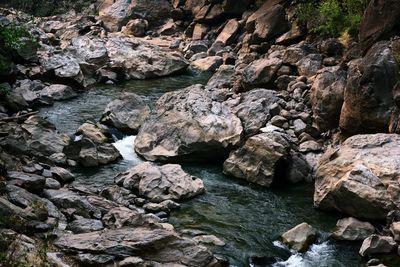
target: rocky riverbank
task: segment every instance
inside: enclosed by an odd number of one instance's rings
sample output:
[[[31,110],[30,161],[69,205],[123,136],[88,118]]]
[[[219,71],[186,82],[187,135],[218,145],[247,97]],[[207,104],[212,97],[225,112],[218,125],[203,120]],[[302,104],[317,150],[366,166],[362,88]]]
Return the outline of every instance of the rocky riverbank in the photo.
[[[161,266],[172,264],[187,266],[222,266],[229,263],[213,253],[201,243],[224,244],[215,236],[178,233],[167,219],[171,211],[179,208],[181,202],[195,197],[207,190],[201,180],[186,173],[178,163],[222,163],[225,175],[265,187],[287,187],[300,182],[315,182],[314,204],[317,208],[338,211],[353,218],[340,220],[332,236],[340,240],[363,241],[360,256],[373,259],[368,265],[388,264],[382,254],[396,258],[399,238],[399,141],[399,65],[400,45],[396,18],[399,14],[395,1],[371,0],[361,22],[359,41],[316,37],[307,32],[307,25],[299,25],[295,5],[287,1],[118,1],[104,1],[98,7],[98,16],[78,15],[72,11],[63,15],[35,18],[10,9],[1,9],[0,27],[27,26],[32,38],[22,38],[20,46],[12,48],[10,55],[2,54],[0,60],[7,63],[1,68],[0,137],[0,206],[1,220],[5,264],[11,264],[16,258],[38,265],[66,266],[71,261],[84,266]],[[164,94],[151,106],[138,95],[130,93],[111,100],[98,122],[83,123],[71,137],[59,132],[54,125],[37,115],[37,109],[77,97],[92,85],[100,83],[113,84],[127,80],[156,78],[185,73],[189,67],[214,73],[207,84],[192,86]],[[97,190],[75,185],[74,169],[96,167],[120,160],[121,155],[112,143],[116,132],[136,136],[134,150],[147,161],[116,176],[114,185]],[[318,232],[305,222],[282,235],[283,242],[293,249],[304,253],[316,239]]]

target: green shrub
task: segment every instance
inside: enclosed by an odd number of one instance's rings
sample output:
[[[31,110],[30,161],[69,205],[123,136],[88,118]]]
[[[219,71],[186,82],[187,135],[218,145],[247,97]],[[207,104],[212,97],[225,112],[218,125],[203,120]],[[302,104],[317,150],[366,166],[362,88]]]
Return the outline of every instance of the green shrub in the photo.
[[[32,36],[29,32],[25,27],[14,24],[10,24],[12,25],[4,26],[0,26],[0,46],[4,47],[6,49],[10,49],[14,50],[21,49],[26,45],[27,41],[31,42],[35,42],[34,38]]]
[[[320,1],[304,1],[297,3],[296,10],[297,18],[300,23],[306,23],[311,32],[322,36],[337,37],[344,33],[348,33],[352,36],[356,36],[358,32],[363,13],[368,3],[368,0],[324,0]]]

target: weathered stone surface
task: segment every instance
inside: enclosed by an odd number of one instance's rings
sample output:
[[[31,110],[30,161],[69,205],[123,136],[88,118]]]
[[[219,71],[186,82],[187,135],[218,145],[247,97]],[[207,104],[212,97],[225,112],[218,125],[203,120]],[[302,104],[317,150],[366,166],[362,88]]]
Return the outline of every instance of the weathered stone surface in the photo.
[[[307,76],[307,77],[312,76],[316,74],[318,70],[322,68],[322,55],[320,54],[308,54],[299,61],[298,61],[296,65],[297,65],[298,72],[300,75]]]
[[[235,70],[234,66],[230,65],[221,65],[215,73],[209,80],[206,87],[210,89],[212,89],[231,88],[233,84],[234,78]]]
[[[399,69],[388,42],[383,41],[375,44],[363,59],[357,60],[351,64],[349,68],[347,85],[345,90],[343,106],[340,119],[340,126],[342,130],[350,134],[365,133],[388,132],[390,117],[395,107],[392,91],[399,77]]]
[[[10,171],[9,173],[8,171],[8,180],[10,180],[10,184],[16,185],[25,189],[31,192],[38,193],[39,193],[44,189],[45,185],[45,177],[34,174],[23,173],[23,172]]]
[[[221,32],[218,36],[216,40],[216,42],[220,42],[225,45],[228,45],[232,43],[240,27],[240,26],[236,19],[232,19],[228,21]]]
[[[330,149],[324,154],[319,163],[316,175],[314,202],[315,206],[325,209],[335,209],[355,217],[371,219],[384,219],[389,211],[399,206],[398,196],[399,186],[397,180],[399,176],[400,164],[400,160],[398,156],[400,144],[400,135],[391,134],[375,134],[373,135],[357,135],[349,138],[338,149]]]
[[[160,167],[147,162],[146,162],[132,168],[126,172],[121,174],[116,177],[116,182],[128,189],[138,191],[140,196],[142,196],[154,202],[161,202],[168,199],[175,200],[182,200],[191,198],[204,192],[204,186],[202,180],[199,179],[184,172],[180,166],[175,164],[169,164],[161,166]]]
[[[400,241],[400,222],[393,222],[390,226],[390,232],[391,232],[393,236],[395,241]]]
[[[103,114],[101,119],[101,123],[114,127],[124,133],[129,134],[137,134],[138,130],[150,113],[150,109],[148,105],[146,105],[141,97],[135,94],[131,93],[126,93],[110,102],[107,106]]]
[[[273,82],[276,76],[276,73],[282,64],[282,60],[277,58],[261,58],[263,59],[256,60],[244,68],[242,75],[242,86],[246,89],[244,90],[249,90],[258,87],[262,87],[260,88],[266,87],[268,88]]]
[[[192,62],[192,65],[199,69],[203,71],[215,71],[218,67],[222,65],[223,61],[222,57],[218,56],[211,56],[209,57],[208,57],[196,60]]]
[[[203,160],[210,160],[223,157],[227,152],[231,146],[235,146],[239,143],[243,129],[239,118],[235,116],[227,105],[213,100],[208,92],[201,85],[196,85],[188,88],[173,92],[167,93],[160,98],[150,116],[141,128],[135,141],[135,148],[136,152],[149,160],[184,160],[188,161]]]
[[[83,123],[78,129],[76,133],[78,135],[82,135],[91,140],[97,144],[101,144],[105,143],[110,140],[106,137],[101,128],[100,128],[96,125],[89,123]]]
[[[399,29],[400,23],[398,19],[400,15],[400,11],[398,8],[398,2],[395,0],[374,0],[370,1],[362,19],[360,27],[360,33],[359,37],[362,48],[365,52],[376,42],[380,40],[388,39],[400,33]]]
[[[367,256],[377,254],[383,254],[392,252],[397,246],[396,242],[394,241],[392,237],[388,236],[381,236],[374,234],[364,240],[360,249],[359,254],[364,257]]]
[[[313,227],[306,223],[302,223],[291,229],[282,235],[282,239],[284,243],[288,245],[291,248],[300,252],[302,252],[307,251],[307,250],[312,243],[316,240],[317,234],[316,230]]]
[[[338,127],[342,107],[344,98],[344,91],[346,84],[346,79],[347,75],[346,71],[336,65],[335,67],[328,67],[318,71],[311,89],[311,98],[314,121],[315,125],[320,132],[324,132]]]
[[[102,221],[93,219],[80,218],[76,220],[75,220],[69,224],[67,229],[71,231],[76,234],[83,233],[85,233],[97,231],[104,229],[104,227]]]
[[[92,255],[106,255],[111,260],[133,256],[139,256],[143,259],[148,260],[152,260],[166,264],[169,263],[176,263],[191,266],[207,266],[213,262],[214,258],[210,252],[204,247],[197,245],[192,241],[178,237],[174,231],[168,230],[161,228],[152,229],[140,227],[134,228],[124,228],[73,235],[64,235],[55,242],[55,245],[64,251],[72,253],[82,253]]]
[[[146,20],[142,19],[133,19],[135,20],[131,20],[125,25],[127,26],[122,27],[121,33],[122,32],[127,35],[132,35],[136,37],[143,37],[145,34],[146,30],[148,27],[148,23]]]
[[[69,171],[63,168],[59,167],[52,167],[51,166],[50,171],[55,178],[61,183],[64,184],[69,183],[75,180],[75,175],[73,174]]]
[[[338,220],[336,227],[332,235],[335,239],[355,241],[356,240],[364,240],[375,232],[374,226],[367,222],[363,222],[351,217]]]

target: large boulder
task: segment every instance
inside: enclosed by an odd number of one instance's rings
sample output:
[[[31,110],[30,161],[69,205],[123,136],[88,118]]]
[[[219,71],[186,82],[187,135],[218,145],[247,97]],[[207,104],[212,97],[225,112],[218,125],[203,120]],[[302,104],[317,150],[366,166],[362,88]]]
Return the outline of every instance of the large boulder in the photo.
[[[348,79],[344,96],[344,102],[340,118],[340,126],[342,130],[350,134],[365,133],[388,132],[390,117],[395,107],[392,91],[399,77],[399,69],[394,56],[390,47],[390,43],[384,41],[375,44],[363,59],[357,60],[350,65],[348,73]]]
[[[55,241],[55,245],[65,252],[77,255],[77,260],[83,264],[87,263],[87,259],[95,260],[90,262],[96,266],[102,265],[133,256],[140,256],[142,259],[159,262],[167,265],[174,264],[188,266],[215,266],[216,260],[210,251],[204,247],[198,245],[193,241],[179,237],[173,230],[165,229],[160,226],[156,228],[146,228],[142,227],[114,229],[80,234],[68,234],[64,235]]]
[[[311,99],[315,126],[321,133],[338,127],[339,123],[340,115],[343,103],[344,91],[346,84],[346,78],[347,74],[345,70],[337,66],[333,67],[328,67],[318,71],[311,89]]]
[[[363,222],[351,217],[347,218],[341,219],[337,222],[334,232],[331,234],[335,239],[352,241],[359,240],[364,240],[375,232],[374,226],[368,222]]]
[[[188,67],[188,63],[179,52],[171,52],[163,50],[157,46],[151,45],[136,39],[117,37],[108,39],[106,45],[110,62],[109,67],[112,69],[121,69],[122,72],[126,79],[143,79],[167,76],[184,71]]]
[[[274,131],[259,134],[251,137],[246,141],[244,145],[236,150],[232,151],[229,157],[224,163],[224,173],[262,186],[269,187],[275,182],[281,183],[288,176],[291,157],[291,143],[289,138],[286,134]]]
[[[400,207],[400,203],[398,199],[398,193],[400,190],[397,180],[400,174],[400,158],[397,156],[400,151],[400,136],[395,134],[376,134],[372,135],[357,135],[349,138],[338,148],[328,150],[322,157],[317,168],[315,186],[314,203],[317,207],[325,209],[335,209],[355,217],[370,219],[384,219],[389,211]]]
[[[400,10],[398,7],[398,1],[394,0],[371,0],[368,6],[361,21],[359,38],[363,50],[366,51],[376,42],[380,40],[388,39],[400,33],[400,22],[398,19],[400,16]]]
[[[116,178],[116,183],[130,190],[139,193],[139,195],[148,199],[153,202],[161,202],[165,200],[173,200],[177,201],[191,198],[204,192],[203,180],[188,174],[183,171],[180,165],[174,164],[169,164],[161,166],[157,166],[147,162],[146,162],[129,169],[127,172],[119,174]]]
[[[397,246],[396,242],[394,240],[391,236],[382,236],[374,234],[364,240],[361,247],[359,251],[359,254],[364,257],[365,256],[370,256],[388,253],[393,252]]]
[[[129,134],[137,134],[140,127],[148,116],[150,112],[150,108],[145,103],[141,97],[135,94],[131,93],[126,93],[110,102],[107,106],[104,112],[100,121],[104,124],[111,126],[119,130],[124,133]]]
[[[78,95],[70,86],[59,84],[54,84],[44,88],[44,89],[40,91],[40,95],[42,96],[46,96],[58,101],[71,99],[77,97]]]
[[[273,87],[273,83],[276,78],[276,74],[278,70],[282,65],[282,60],[273,56],[272,58],[264,58],[256,60],[251,63],[243,69],[242,76],[242,85],[245,90],[249,90],[258,87],[264,88],[262,87]]]
[[[226,104],[213,100],[210,93],[200,85],[195,85],[184,89],[164,94],[157,102],[150,116],[141,128],[135,141],[135,148],[136,152],[149,160],[185,160],[187,161],[219,159],[225,157],[231,147],[239,144],[243,130],[240,119],[234,115]]]
[[[171,4],[166,0],[120,0],[115,1],[105,1],[99,8],[99,17],[103,22],[106,28],[110,31],[118,31],[131,19],[145,19],[149,22],[151,26],[161,25],[165,19],[167,19],[172,8]]]
[[[316,240],[317,236],[317,232],[313,227],[306,223],[301,223],[283,234],[282,237],[282,241],[291,248],[297,251],[302,252],[307,251],[307,250],[312,243]]]

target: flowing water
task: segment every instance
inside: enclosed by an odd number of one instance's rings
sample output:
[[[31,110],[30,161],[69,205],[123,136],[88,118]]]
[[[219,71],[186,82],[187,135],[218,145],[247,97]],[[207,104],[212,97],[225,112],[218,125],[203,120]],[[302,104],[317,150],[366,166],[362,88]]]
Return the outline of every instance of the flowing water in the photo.
[[[172,213],[170,221],[178,230],[187,229],[201,230],[206,233],[215,235],[224,241],[226,245],[222,247],[209,247],[216,253],[228,258],[232,266],[259,266],[250,258],[265,259],[272,257],[278,258],[278,262],[272,265],[276,267],[290,266],[297,267],[341,267],[359,266],[361,262],[357,252],[361,243],[350,243],[336,242],[328,239],[328,234],[338,219],[338,215],[319,211],[313,208],[312,196],[313,192],[311,183],[283,189],[266,189],[253,186],[247,183],[230,178],[223,175],[221,166],[200,165],[184,165],[184,169],[190,173],[203,179],[206,189],[206,193],[187,202],[183,203],[181,209]],[[97,86],[80,95],[77,99],[56,104],[52,107],[42,109],[40,113],[54,123],[59,131],[72,135],[81,124],[87,121],[97,122],[105,107],[111,100],[124,92],[133,92],[142,96],[151,104],[165,92],[182,88],[197,83],[206,83],[210,75],[190,72],[184,75],[160,79],[143,81],[132,81],[117,85],[105,85]],[[118,173],[143,161],[133,151],[134,135],[118,139],[114,144],[121,153],[124,159],[114,164],[98,168],[81,170],[78,174],[77,183],[97,188],[113,183],[113,177]],[[321,234],[317,243],[306,253],[298,254],[291,252],[283,245],[279,241],[280,234],[302,222],[307,222],[317,229]],[[271,266],[266,264],[260,266]]]

